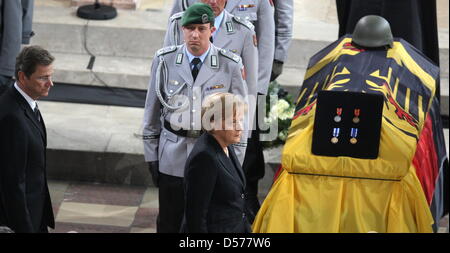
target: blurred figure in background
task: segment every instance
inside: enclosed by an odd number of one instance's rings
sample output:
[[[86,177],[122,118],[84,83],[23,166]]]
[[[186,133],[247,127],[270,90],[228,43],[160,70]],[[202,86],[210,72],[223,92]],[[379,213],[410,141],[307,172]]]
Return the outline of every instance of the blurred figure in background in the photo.
[[[22,44],[30,44],[30,39],[33,35],[32,28],[32,21],[34,0],[17,0],[13,1],[7,0],[0,0],[0,95],[5,88],[12,80],[14,75],[16,57],[20,50]]]
[[[275,14],[274,13],[275,23],[275,51],[270,82],[276,80],[278,76],[282,73],[284,63],[287,58],[287,53],[292,40],[293,22],[293,0],[274,0]]]

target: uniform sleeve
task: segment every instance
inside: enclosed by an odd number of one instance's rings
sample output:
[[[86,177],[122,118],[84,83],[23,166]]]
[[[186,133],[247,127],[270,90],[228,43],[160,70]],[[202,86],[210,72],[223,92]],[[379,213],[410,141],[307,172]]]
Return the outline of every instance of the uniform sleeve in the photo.
[[[255,118],[256,104],[256,99],[258,91],[257,83],[258,77],[258,50],[254,43],[253,38],[255,31],[249,31],[246,35],[244,45],[242,52],[242,57],[243,65],[245,66],[246,80],[247,85],[248,89],[248,93],[249,119],[250,119],[249,126],[252,127]]]
[[[268,89],[272,68],[272,64],[274,55],[275,41],[275,30],[274,13],[274,9],[269,2],[269,0],[261,0],[257,16],[258,14],[257,24],[255,25],[258,42],[259,67],[258,88],[258,93],[266,94]]]
[[[275,7],[275,23],[276,27],[275,38],[275,50],[274,59],[275,59],[284,63],[287,57],[287,52],[292,40],[293,18],[293,0],[280,0],[274,1]]]
[[[4,75],[10,76],[14,76],[15,64],[15,60],[17,55],[20,51],[22,39],[22,4],[20,0],[10,1],[4,0],[2,3],[2,25],[0,28],[0,72]]]
[[[186,165],[186,170],[184,179],[185,197],[185,216],[187,229],[189,233],[208,233],[207,225],[208,209],[209,208],[218,175],[218,169],[217,164],[212,157],[208,154],[199,153],[190,160]]]
[[[240,95],[248,106],[248,93],[247,84],[243,77],[242,73],[243,69],[242,61],[240,60],[238,64],[234,64],[235,66],[232,72],[231,93],[236,95]],[[247,143],[247,139],[249,138],[249,125],[250,123],[249,112],[248,110],[244,117],[244,130],[242,134],[240,143],[233,144],[234,149],[239,160],[242,166],[244,160]]]
[[[163,47],[171,46],[172,45],[176,45],[173,43],[174,39],[174,23],[170,18],[169,20],[168,27],[167,27],[165,36],[164,38]]]
[[[158,160],[158,154],[159,136],[161,129],[160,117],[161,115],[161,105],[156,95],[156,74],[159,61],[158,57],[155,55],[152,65],[150,79],[146,99],[144,112],[143,125],[144,156],[146,162]]]
[[[27,233],[34,232],[26,199],[26,158],[28,141],[25,133],[27,132],[16,117],[5,117],[0,123],[0,155],[3,157],[0,172],[0,197],[1,205],[4,209],[3,211],[6,218],[6,225],[10,226],[16,233]]]
[[[32,29],[33,12],[34,4],[34,0],[21,0],[22,4],[23,13],[22,20],[22,44],[29,44],[31,38],[33,34]]]
[[[182,29],[180,25],[181,19],[179,18],[173,18],[175,19],[170,18],[169,21],[164,40],[163,48],[164,47],[176,45],[175,46],[182,44],[183,40],[183,36]]]
[[[173,0],[173,5],[170,13],[169,14],[170,16],[174,15],[174,14],[185,10],[182,9],[182,1],[185,1],[183,0]]]

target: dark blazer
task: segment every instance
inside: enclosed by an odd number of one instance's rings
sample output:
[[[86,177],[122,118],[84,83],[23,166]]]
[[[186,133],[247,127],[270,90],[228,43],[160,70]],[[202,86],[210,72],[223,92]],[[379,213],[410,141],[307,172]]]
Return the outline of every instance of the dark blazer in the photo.
[[[40,232],[48,226],[54,228],[54,217],[47,183],[46,172],[46,134],[45,125],[41,116],[41,122],[38,121],[31,108],[25,99],[14,87],[10,87],[0,98],[0,212],[0,223],[7,226],[16,232]]]
[[[212,135],[205,132],[197,141],[193,149],[188,158],[185,168],[184,180],[185,198],[185,209],[181,232],[194,233],[242,233],[251,232],[250,224],[248,223],[245,211],[245,177],[233,148],[228,148],[230,157],[227,157],[219,144]]]

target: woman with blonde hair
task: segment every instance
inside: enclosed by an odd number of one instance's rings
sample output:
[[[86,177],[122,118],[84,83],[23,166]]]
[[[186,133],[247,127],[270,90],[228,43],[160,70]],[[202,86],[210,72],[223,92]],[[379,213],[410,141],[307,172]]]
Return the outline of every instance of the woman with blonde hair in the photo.
[[[202,107],[202,127],[205,132],[197,141],[187,160],[184,178],[185,200],[185,209],[181,232],[197,233],[201,232],[208,233],[220,232],[227,233],[241,233],[252,232],[245,211],[245,176],[232,146],[240,141],[242,130],[242,122],[247,106],[240,97],[229,93],[216,93],[205,98]]]

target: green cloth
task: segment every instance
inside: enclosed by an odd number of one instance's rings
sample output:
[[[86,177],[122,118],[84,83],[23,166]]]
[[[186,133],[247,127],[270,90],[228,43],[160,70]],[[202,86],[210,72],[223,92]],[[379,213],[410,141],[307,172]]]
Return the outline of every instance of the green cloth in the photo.
[[[184,26],[191,24],[203,24],[210,23],[213,27],[215,17],[212,9],[209,5],[202,3],[196,3],[192,5],[184,12],[184,13],[181,20],[181,25]]]

